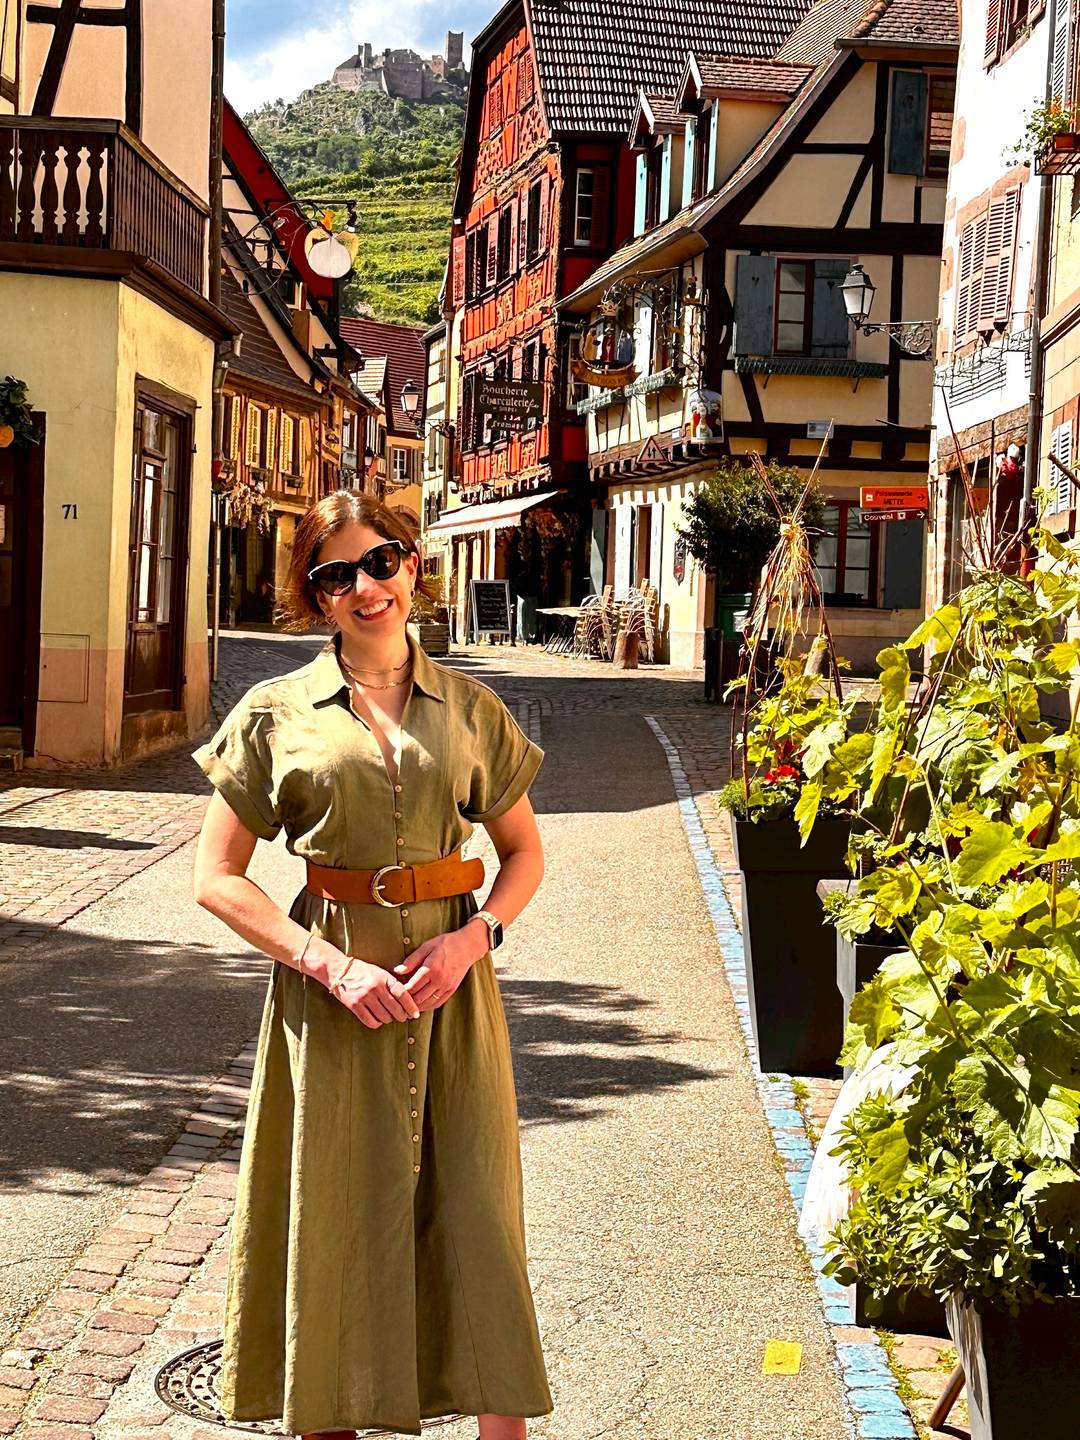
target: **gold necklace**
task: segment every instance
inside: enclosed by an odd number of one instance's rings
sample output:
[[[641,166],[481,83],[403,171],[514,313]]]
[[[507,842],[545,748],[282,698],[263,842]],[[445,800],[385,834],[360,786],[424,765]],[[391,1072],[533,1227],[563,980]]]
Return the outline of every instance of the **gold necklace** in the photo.
[[[351,674],[382,674],[384,671],[351,665],[342,658],[339,651],[337,653],[340,664]],[[393,674],[405,668],[410,662],[412,654],[407,654],[405,661],[392,669],[389,673]]]
[[[381,691],[399,687],[409,682],[412,674],[407,674],[400,679],[391,681],[383,685],[376,685],[359,679],[349,666],[339,655],[339,665],[352,683],[364,689]],[[399,671],[403,666],[395,667]]]

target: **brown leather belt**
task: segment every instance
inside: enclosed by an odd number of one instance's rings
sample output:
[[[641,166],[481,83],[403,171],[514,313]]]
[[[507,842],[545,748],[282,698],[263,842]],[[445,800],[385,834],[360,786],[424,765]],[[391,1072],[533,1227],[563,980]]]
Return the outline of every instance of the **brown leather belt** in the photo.
[[[390,909],[424,900],[442,898],[472,892],[484,882],[483,861],[476,857],[464,861],[459,850],[439,860],[421,865],[392,864],[375,870],[351,870],[322,866],[307,861],[307,890],[322,898],[357,904],[376,904]]]

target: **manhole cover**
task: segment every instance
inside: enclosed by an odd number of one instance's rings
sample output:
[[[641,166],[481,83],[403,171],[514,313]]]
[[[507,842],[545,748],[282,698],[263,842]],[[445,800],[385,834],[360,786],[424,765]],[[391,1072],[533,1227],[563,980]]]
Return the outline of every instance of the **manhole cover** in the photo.
[[[223,1341],[217,1340],[184,1351],[166,1362],[159,1371],[155,1380],[156,1392],[165,1405],[184,1416],[231,1430],[274,1436],[283,1436],[289,1434],[280,1428],[280,1422],[230,1422],[222,1415],[220,1405],[220,1378]],[[421,1428],[426,1431],[462,1419],[460,1415],[447,1415],[421,1421]],[[363,1437],[391,1436],[400,1432],[381,1430],[365,1430],[356,1433]]]

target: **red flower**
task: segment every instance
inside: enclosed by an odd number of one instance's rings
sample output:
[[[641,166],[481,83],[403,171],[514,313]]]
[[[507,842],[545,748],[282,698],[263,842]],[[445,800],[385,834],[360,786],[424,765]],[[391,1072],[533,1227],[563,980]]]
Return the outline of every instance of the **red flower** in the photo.
[[[799,773],[795,767],[787,764],[782,764],[767,772],[764,778],[765,783],[775,784],[784,779],[799,779]]]

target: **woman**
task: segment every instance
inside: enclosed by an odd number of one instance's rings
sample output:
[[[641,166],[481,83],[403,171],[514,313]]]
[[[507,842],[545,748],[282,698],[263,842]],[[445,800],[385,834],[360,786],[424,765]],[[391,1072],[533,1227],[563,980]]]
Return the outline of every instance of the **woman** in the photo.
[[[223,1406],[234,1421],[282,1418],[290,1433],[346,1435],[369,1426],[417,1434],[422,1416],[477,1414],[481,1440],[524,1440],[526,1418],[552,1409],[526,1269],[516,1109],[507,1031],[490,951],[536,891],[543,874],[543,853],[527,791],[543,759],[490,688],[431,661],[405,631],[420,566],[415,542],[399,517],[372,499],[342,491],[320,501],[297,526],[282,610],[290,629],[330,621],[334,638],[311,664],[250,691],[195,758],[216,787],[198,841],[195,898],[275,961],[259,1039],[234,1222],[225,1326]],[[307,883],[287,916],[245,874],[256,844],[284,829],[289,849],[307,860]],[[457,853],[477,822],[486,826],[501,866],[483,913],[472,898],[484,868]]]

